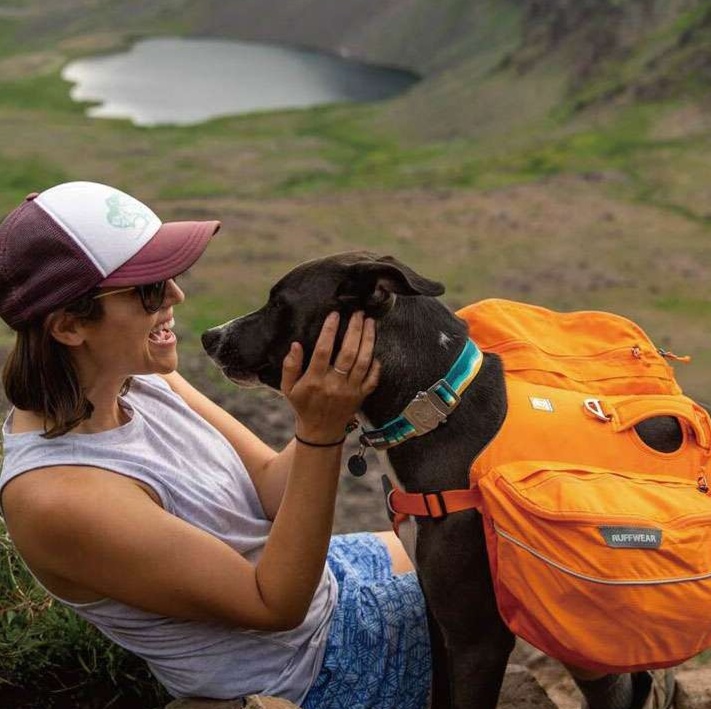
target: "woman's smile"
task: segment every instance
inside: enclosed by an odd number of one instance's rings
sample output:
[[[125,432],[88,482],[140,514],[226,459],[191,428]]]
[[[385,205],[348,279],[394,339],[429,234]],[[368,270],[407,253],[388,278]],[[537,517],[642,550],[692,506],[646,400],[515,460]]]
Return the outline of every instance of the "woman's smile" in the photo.
[[[149,342],[158,346],[169,346],[177,344],[177,339],[172,329],[175,325],[175,321],[171,316],[171,318],[160,323],[153,328],[149,334]]]

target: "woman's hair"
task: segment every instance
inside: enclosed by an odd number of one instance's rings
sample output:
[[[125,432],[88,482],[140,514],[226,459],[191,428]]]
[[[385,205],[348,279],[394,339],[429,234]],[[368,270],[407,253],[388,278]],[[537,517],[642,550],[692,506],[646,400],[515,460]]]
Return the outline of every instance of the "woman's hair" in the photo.
[[[16,408],[41,414],[44,418],[44,432],[42,436],[49,439],[63,435],[91,416],[94,408],[82,389],[67,346],[59,342],[51,335],[49,317],[29,324],[16,334],[16,342],[6,361],[2,375],[3,384],[7,398]],[[100,321],[104,312],[102,301],[93,297],[99,291],[93,290],[62,308],[85,321]],[[131,378],[125,381],[120,394],[125,394],[130,387]]]

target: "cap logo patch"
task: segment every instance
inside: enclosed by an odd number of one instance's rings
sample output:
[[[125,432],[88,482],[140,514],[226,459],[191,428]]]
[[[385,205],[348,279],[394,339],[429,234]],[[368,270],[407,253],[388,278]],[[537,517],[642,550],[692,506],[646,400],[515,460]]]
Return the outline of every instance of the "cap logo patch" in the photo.
[[[134,240],[140,238],[143,233],[151,221],[151,215],[143,206],[140,202],[120,193],[115,193],[106,199],[106,203],[109,209],[106,218],[109,224],[114,227],[124,229],[135,229],[136,231],[128,237]]]

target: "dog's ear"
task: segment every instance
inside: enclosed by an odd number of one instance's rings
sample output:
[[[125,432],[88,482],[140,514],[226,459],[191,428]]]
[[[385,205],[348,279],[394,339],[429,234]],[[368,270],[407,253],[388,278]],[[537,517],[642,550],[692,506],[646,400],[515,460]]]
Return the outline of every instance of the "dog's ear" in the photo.
[[[425,278],[404,264],[389,256],[370,261],[366,260],[357,262],[348,266],[346,276],[338,289],[338,297],[341,302],[354,308],[361,307],[365,308],[367,314],[377,315],[380,310],[387,312],[393,293],[408,296],[441,296],[445,290],[441,283]]]

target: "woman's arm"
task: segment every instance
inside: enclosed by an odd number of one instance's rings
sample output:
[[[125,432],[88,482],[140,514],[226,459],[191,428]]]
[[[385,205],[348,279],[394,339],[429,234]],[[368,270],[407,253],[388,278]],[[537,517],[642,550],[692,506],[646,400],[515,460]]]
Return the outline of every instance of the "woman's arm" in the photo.
[[[221,540],[163,510],[134,480],[102,469],[71,466],[32,470],[8,482],[2,494],[8,529],[23,559],[40,580],[54,579],[101,597],[108,597],[146,611],[172,617],[224,623],[241,627],[275,631],[293,628],[302,622],[322,573],[330,529],[339,460],[338,450],[304,451],[294,457],[300,469],[294,472],[292,489],[287,493],[260,561],[255,566]],[[310,514],[299,514],[299,509],[310,509]]]

